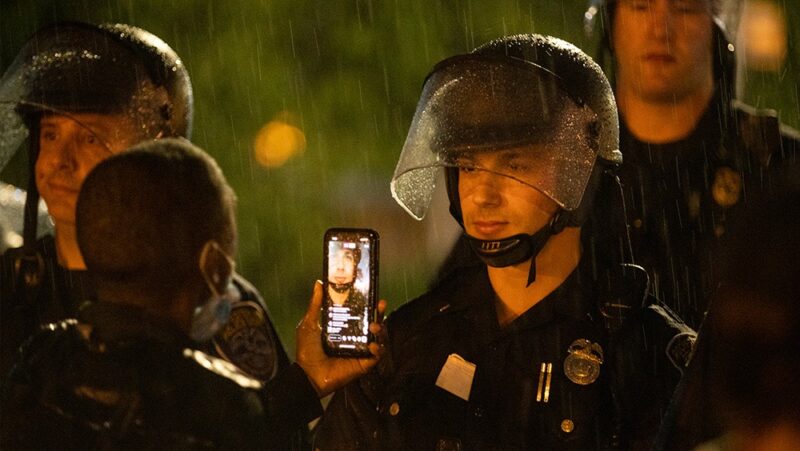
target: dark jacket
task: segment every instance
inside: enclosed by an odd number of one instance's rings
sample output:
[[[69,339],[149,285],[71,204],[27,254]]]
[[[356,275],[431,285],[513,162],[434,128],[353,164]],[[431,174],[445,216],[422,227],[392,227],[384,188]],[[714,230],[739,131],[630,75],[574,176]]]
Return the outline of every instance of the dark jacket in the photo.
[[[66,320],[46,326],[24,345],[20,360],[2,383],[2,419],[0,423],[0,449],[15,449],[288,449],[294,439],[292,433],[322,413],[316,393],[301,369],[296,364],[285,368],[271,381],[265,384],[248,376],[232,364],[193,348],[193,342],[171,325],[135,307],[102,302],[90,305],[81,311],[81,321]]]
[[[0,374],[4,374],[11,368],[18,353],[19,346],[42,325],[76,317],[80,306],[95,299],[93,286],[86,271],[71,271],[59,265],[53,236],[47,235],[38,241],[36,250],[42,258],[43,270],[41,282],[35,290],[25,290],[18,285],[14,272],[16,259],[22,255],[22,248],[9,249],[0,258]],[[241,299],[232,306],[231,320],[206,347],[205,351],[231,361],[252,376],[264,381],[271,379],[281,370],[289,366],[290,362],[275,330],[264,302],[255,288],[237,274],[233,280]]]
[[[655,395],[647,377],[660,370],[672,373],[667,378],[675,382],[681,372],[670,364],[655,368],[650,362],[667,358],[654,342],[648,342],[649,351],[636,348],[644,341],[636,335],[644,330],[639,321],[649,313],[628,314],[613,333],[628,337],[620,341],[611,334],[583,267],[575,272],[556,290],[504,328],[498,325],[493,301],[494,296],[484,264],[455,271],[430,292],[398,309],[388,320],[387,354],[376,370],[337,393],[328,408],[317,433],[315,446],[322,450],[349,449],[576,449],[615,449],[622,440],[637,441],[636,433],[652,438],[656,430],[649,420],[657,414],[633,416],[635,409],[646,408],[657,410],[671,393]],[[453,353],[476,366],[467,401],[436,384],[441,370]],[[569,379],[564,363],[586,342],[599,346],[604,356],[596,378],[588,377],[586,386]],[[620,399],[617,392],[635,390],[661,402],[643,407],[642,397],[630,396]],[[618,372],[640,371],[640,377],[619,378]],[[628,360],[632,351],[643,353]]]
[[[25,345],[21,358],[3,384],[1,440],[4,449],[258,449],[267,435],[261,402],[257,394],[261,384],[228,363],[190,347],[192,341],[171,326],[137,308],[99,302],[83,311],[84,321],[66,320],[46,326]]]

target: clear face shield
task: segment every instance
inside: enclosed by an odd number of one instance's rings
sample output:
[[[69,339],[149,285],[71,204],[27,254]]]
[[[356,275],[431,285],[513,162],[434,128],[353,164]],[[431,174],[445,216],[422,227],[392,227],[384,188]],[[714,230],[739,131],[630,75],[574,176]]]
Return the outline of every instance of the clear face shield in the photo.
[[[147,138],[157,138],[165,126],[165,119],[170,109],[168,96],[164,89],[155,86],[146,70],[134,53],[112,37],[98,30],[82,26],[65,25],[41,31],[25,45],[0,81],[0,170],[4,168],[28,137],[33,127],[40,128],[40,118],[59,117],[71,120],[71,124],[89,145],[105,147],[108,151],[119,150],[120,144],[130,145]]]
[[[571,211],[579,206],[596,160],[598,145],[596,114],[586,106],[577,104],[560,86],[561,80],[549,71],[533,63],[515,59],[467,55],[450,58],[440,63],[426,81],[408,136],[401,153],[391,184],[392,196],[413,218],[422,219],[431,201],[438,172],[443,168],[460,168],[467,171],[484,171],[517,181],[543,193],[563,209]]]

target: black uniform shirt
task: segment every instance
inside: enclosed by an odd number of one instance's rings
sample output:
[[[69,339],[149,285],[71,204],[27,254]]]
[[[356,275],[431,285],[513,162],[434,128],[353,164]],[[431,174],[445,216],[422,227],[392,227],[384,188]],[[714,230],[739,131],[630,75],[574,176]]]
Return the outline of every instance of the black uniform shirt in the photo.
[[[5,374],[12,366],[17,355],[19,346],[43,324],[51,323],[75,316],[82,302],[95,298],[94,290],[86,271],[72,271],[61,266],[58,262],[55,241],[53,235],[46,235],[37,242],[37,250],[42,258],[43,267],[42,280],[38,287],[27,295],[31,298],[26,300],[16,286],[16,278],[14,272],[15,260],[22,255],[22,248],[8,249],[0,258],[0,337],[0,374]]]
[[[575,340],[584,339],[605,348],[602,325],[594,311],[592,298],[584,290],[577,270],[555,291],[505,327],[498,326],[493,294],[484,265],[460,271],[443,282],[438,288],[400,308],[388,320],[389,352],[378,371],[336,394],[324,417],[317,444],[320,449],[574,449],[606,449],[611,439],[611,396],[606,372],[601,364],[599,378],[587,385],[576,384],[565,376],[564,363]],[[469,399],[465,400],[437,386],[437,377],[451,354],[456,354],[476,366]]]
[[[650,274],[655,294],[692,326],[697,327],[707,307],[707,298],[714,285],[714,266],[710,256],[719,236],[724,234],[733,208],[742,203],[741,162],[728,152],[721,129],[725,115],[720,113],[719,99],[715,98],[690,135],[678,141],[662,144],[645,143],[632,135],[623,122],[620,131],[620,147],[626,160],[618,172],[625,195],[625,203],[636,263],[644,266]],[[733,193],[721,204],[713,197],[714,184],[720,184],[726,175],[734,178],[739,177],[739,190]]]

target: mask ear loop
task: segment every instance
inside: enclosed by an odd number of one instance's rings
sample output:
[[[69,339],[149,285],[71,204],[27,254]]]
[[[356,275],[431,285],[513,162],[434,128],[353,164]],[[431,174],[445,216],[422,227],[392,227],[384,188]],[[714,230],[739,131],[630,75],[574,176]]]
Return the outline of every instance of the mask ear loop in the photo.
[[[220,286],[222,281],[220,272],[215,271],[210,275],[206,272],[206,268],[209,257],[210,259],[209,253],[213,250],[223,257],[228,266],[228,277],[229,283],[235,269],[235,262],[227,253],[223,251],[220,245],[214,240],[208,240],[205,244],[201,252],[199,260],[199,268],[202,276],[214,295],[217,296],[221,296],[221,292],[216,288]]]

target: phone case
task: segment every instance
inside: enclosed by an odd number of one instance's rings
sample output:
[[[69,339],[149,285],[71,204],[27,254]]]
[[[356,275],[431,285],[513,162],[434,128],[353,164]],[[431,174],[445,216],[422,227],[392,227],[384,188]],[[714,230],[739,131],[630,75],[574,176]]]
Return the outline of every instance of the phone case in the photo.
[[[376,231],[369,229],[333,228],[326,231],[323,242],[324,249],[323,276],[324,293],[322,319],[322,344],[327,355],[342,357],[362,357],[371,355],[368,345],[376,339],[368,330],[369,323],[376,321],[376,311],[378,288],[379,237]]]

